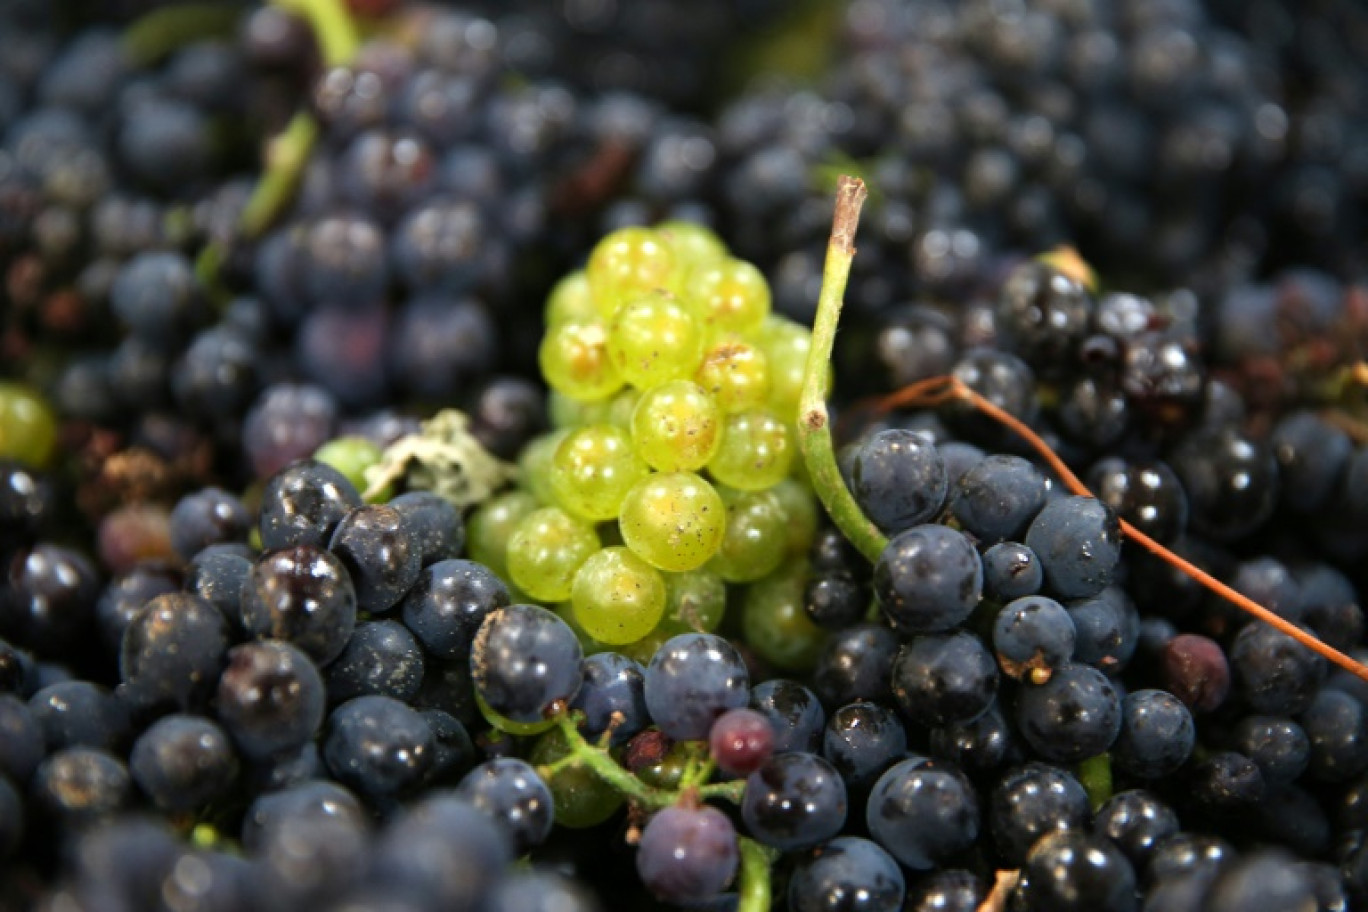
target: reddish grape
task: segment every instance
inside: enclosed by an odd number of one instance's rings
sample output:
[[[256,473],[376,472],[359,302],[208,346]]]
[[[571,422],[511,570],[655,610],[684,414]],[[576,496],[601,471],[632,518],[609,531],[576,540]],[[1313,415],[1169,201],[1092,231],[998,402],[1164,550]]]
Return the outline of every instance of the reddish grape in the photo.
[[[714,721],[709,737],[711,755],[719,768],[725,772],[741,776],[748,775],[762,765],[774,751],[774,732],[767,718],[755,710],[747,708],[735,708],[724,713]]]

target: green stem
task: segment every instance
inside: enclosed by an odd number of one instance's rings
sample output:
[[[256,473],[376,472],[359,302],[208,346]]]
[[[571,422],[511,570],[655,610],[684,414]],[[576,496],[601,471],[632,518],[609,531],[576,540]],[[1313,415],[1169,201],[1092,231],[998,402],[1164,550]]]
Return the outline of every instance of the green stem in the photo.
[[[715,768],[715,763],[712,757],[708,756],[701,762],[691,761],[690,767],[681,781],[681,789],[689,787],[701,786],[709,781]]]
[[[299,15],[307,19],[321,51],[326,65],[337,66],[349,62],[355,54],[360,42],[359,34],[344,0],[273,0],[276,6]]]
[[[1109,754],[1103,753],[1082,761],[1078,766],[1078,778],[1089,798],[1091,807],[1095,811],[1112,795],[1113,781]]]
[[[740,864],[738,912],[769,912],[772,904],[771,867],[776,853],[749,838],[739,836]]]
[[[799,442],[812,485],[829,514],[843,533],[871,562],[877,560],[887,543],[886,537],[864,515],[846,486],[837,465],[826,405],[828,375],[833,345],[855,249],[853,244],[862,205],[868,193],[862,180],[842,175],[838,180],[835,211],[799,408]]]
[[[746,779],[738,779],[725,782],[702,785],[698,790],[700,799],[721,798],[739,806],[744,796],[746,783]]]
[[[240,3],[224,2],[198,2],[160,8],[140,17],[124,30],[121,41],[124,52],[132,63],[139,68],[151,66],[176,50],[196,41],[232,37],[245,10]]]
[[[607,752],[590,745],[579,731],[574,713],[567,713],[557,720],[571,752],[564,758],[551,765],[552,770],[570,760],[583,764],[590,769],[601,779],[625,796],[650,809],[665,807],[674,804],[678,793],[664,791],[647,786],[631,773],[618,764]]]
[[[292,196],[319,132],[317,122],[306,112],[298,112],[292,119],[284,131],[272,140],[267,151],[265,166],[260,180],[244,208],[241,219],[243,231],[249,237],[256,237],[265,231]]]

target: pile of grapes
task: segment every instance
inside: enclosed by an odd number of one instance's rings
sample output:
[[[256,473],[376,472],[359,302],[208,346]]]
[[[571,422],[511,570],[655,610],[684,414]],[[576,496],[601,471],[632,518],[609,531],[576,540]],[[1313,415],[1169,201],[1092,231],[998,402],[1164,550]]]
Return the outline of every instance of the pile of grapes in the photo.
[[[1366,18],[1358,5],[1124,0],[850,0],[567,4],[349,0],[13,2],[0,13],[0,907],[48,912],[787,910],[791,912],[1232,912],[1368,908],[1368,380]]]

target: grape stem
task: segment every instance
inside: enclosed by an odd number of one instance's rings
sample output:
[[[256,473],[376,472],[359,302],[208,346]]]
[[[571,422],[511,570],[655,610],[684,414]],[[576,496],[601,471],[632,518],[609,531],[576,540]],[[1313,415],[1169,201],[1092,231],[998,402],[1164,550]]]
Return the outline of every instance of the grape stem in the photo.
[[[307,19],[321,51],[325,63],[329,66],[343,65],[351,60],[360,44],[359,33],[344,0],[273,0],[274,5]]]
[[[557,723],[566,740],[569,750],[567,755],[554,763],[540,769],[548,775],[563,767],[581,763],[624,796],[646,808],[654,810],[675,804],[680,796],[677,792],[658,789],[649,786],[618,764],[609,753],[588,743],[579,730],[578,723],[582,716],[578,713],[564,713],[558,717]]]
[[[1113,790],[1113,780],[1109,754],[1103,753],[1079,762],[1077,769],[1077,776],[1088,796],[1091,808],[1094,812],[1107,800],[1111,797]]]
[[[739,837],[740,863],[740,873],[738,886],[739,902],[737,908],[738,912],[769,912],[772,906],[771,866],[778,854],[747,837]]]
[[[855,249],[853,243],[867,190],[863,181],[858,178],[843,175],[837,179],[836,204],[799,406],[799,443],[813,488],[836,525],[855,547],[872,562],[877,560],[888,540],[863,513],[847,488],[837,465],[826,403],[832,350]]]

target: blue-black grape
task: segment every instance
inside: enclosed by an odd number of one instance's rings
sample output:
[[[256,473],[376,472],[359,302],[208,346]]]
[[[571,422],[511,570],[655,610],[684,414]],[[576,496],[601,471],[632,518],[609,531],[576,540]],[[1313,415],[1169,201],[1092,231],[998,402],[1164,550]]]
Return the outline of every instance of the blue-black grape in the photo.
[[[749,697],[749,675],[739,653],[728,641],[715,635],[694,633],[675,636],[661,645],[646,668],[644,694],[652,718],[660,730],[675,740],[699,740],[707,737],[715,718],[729,709],[747,705]]]
[[[334,436],[339,404],[330,392],[314,384],[281,382],[265,388],[248,411],[242,426],[242,444],[257,479],[268,479],[300,460],[304,460]],[[313,504],[347,498],[343,512],[361,501],[348,481],[345,488],[328,487],[311,491],[294,488],[268,488],[272,497],[263,492],[262,531],[263,548],[277,547],[301,539],[272,537],[268,531],[287,536],[300,535],[305,540],[322,545],[339,517],[309,507]],[[277,493],[301,498],[299,514],[280,509],[274,502]],[[280,528],[283,522],[290,523],[290,531]],[[329,478],[326,483],[336,487],[336,479]]]
[[[229,642],[227,625],[219,611],[203,599],[187,593],[167,593],[153,599],[134,617],[125,631],[120,653],[121,691],[132,705],[144,710],[195,709],[206,704],[226,660]]]
[[[1003,860],[1010,865],[1021,865],[1032,845],[1045,834],[1058,831],[1078,831],[1086,827],[1090,816],[1088,796],[1076,778],[1064,769],[1038,762],[1031,762],[1009,771],[994,788],[991,799],[988,820],[994,841]]]
[[[954,768],[921,758],[903,760],[886,771],[875,783],[867,802],[866,819],[872,838],[906,867],[915,871],[931,870],[973,845],[980,833],[980,812],[976,791],[966,777]]]
[[[854,456],[850,471],[853,495],[867,517],[886,534],[894,534],[933,519],[940,510],[947,494],[944,466],[934,444],[916,432],[900,429],[890,429],[878,432],[863,442]]]
[[[149,600],[164,593],[173,592],[180,588],[176,575],[167,568],[149,564],[143,564],[110,580],[101,592],[95,606],[95,619],[103,645],[116,653],[121,643],[124,631],[133,618]],[[238,602],[233,600],[231,607],[234,616],[238,616]],[[188,591],[196,591],[187,587]]]
[[[400,511],[388,506],[371,504],[357,507],[343,516],[332,533],[327,547],[346,569],[355,590],[358,610],[375,614],[387,612],[400,601],[419,576],[422,554]]]
[[[1284,852],[1265,849],[1237,859],[1214,879],[1205,901],[1205,908],[1215,912],[1236,912],[1255,909],[1309,909],[1318,907],[1312,881]]]
[[[1020,750],[1012,727],[996,702],[985,712],[973,721],[930,730],[928,741],[928,751],[932,757],[953,762],[971,775],[993,771],[1019,754]]]
[[[1004,603],[1037,594],[1043,584],[1043,570],[1038,556],[1027,546],[1019,542],[1003,541],[989,547],[982,555],[984,574],[984,593],[986,597]]]
[[[1060,832],[1044,836],[1031,850],[1022,869],[1022,881],[1017,890],[1024,908],[1036,912],[1082,912],[1101,909],[1129,912],[1138,908],[1135,871],[1126,856],[1110,841],[1080,832]]]
[[[1117,518],[1111,508],[1091,497],[1067,495],[1048,502],[1032,521],[1023,541],[1040,557],[1044,573],[1046,590],[1059,598],[1084,598],[1098,594],[1110,583],[1120,557],[1121,535]]]
[[[1311,778],[1324,782],[1336,783],[1348,781],[1368,769],[1368,714],[1357,699],[1344,691],[1331,688],[1322,688],[1299,717],[1309,743],[1309,758],[1307,773]]]
[[[832,840],[816,854],[800,862],[789,882],[788,894],[789,908],[795,912],[818,912],[822,910],[841,909],[850,912],[897,912],[901,910],[906,888],[903,874],[896,861],[876,843],[859,837],[843,836]]]
[[[228,663],[218,681],[217,715],[241,751],[250,758],[261,759],[282,754],[310,742],[322,724],[326,709],[323,678],[313,660],[299,648],[285,641],[267,640],[235,647],[228,653]]]
[[[898,637],[886,626],[881,624],[864,624],[834,633],[827,639],[813,673],[813,687],[825,706],[830,709],[861,700],[880,701],[891,699],[890,670],[899,649]]]
[[[1019,696],[1016,715],[1017,726],[1035,754],[1047,760],[1066,763],[1078,762],[1106,751],[1116,738],[1122,721],[1121,701],[1114,685],[1100,672],[1090,666],[1069,662],[1057,667],[1047,681],[1040,684],[1026,684]]]
[[[321,665],[331,662],[345,648],[355,624],[357,609],[355,593],[350,577],[341,562],[330,553],[312,545],[298,545],[261,555],[240,595],[243,626],[250,635],[285,640],[297,646]]]
[[[27,704],[14,694],[0,694],[0,768],[0,772],[16,783],[25,783],[46,754],[43,730]]]
[[[875,703],[857,702],[842,707],[833,712],[827,722],[823,737],[822,754],[838,773],[852,794],[863,794],[887,768],[904,756],[907,750],[907,733],[901,721],[893,711]]]
[[[1310,757],[1310,743],[1306,732],[1301,725],[1289,718],[1253,714],[1238,720],[1232,734],[1231,746],[1258,765],[1266,781],[1275,784],[1285,784],[1295,781],[1306,770]]]
[[[1309,706],[1326,674],[1326,661],[1284,633],[1262,623],[1250,623],[1239,631],[1229,649],[1229,664],[1236,683],[1237,691],[1253,711],[1266,714],[1297,714]]]
[[[55,752],[44,759],[34,772],[30,788],[35,809],[51,815],[50,819],[61,826],[82,828],[101,818],[108,817],[130,803],[133,796],[132,782],[126,765],[117,757],[98,748],[72,747]]]
[[[1180,831],[1181,826],[1178,816],[1172,808],[1153,793],[1138,788],[1115,793],[1094,812],[1093,832],[1110,840],[1125,854],[1137,871],[1143,871],[1156,848],[1163,842]]]
[[[245,542],[250,528],[251,522],[247,509],[238,498],[220,488],[203,488],[183,497],[177,503],[170,516],[170,535],[173,548],[183,560],[189,561],[209,545],[227,542]]]
[[[1049,489],[1049,482],[1033,464],[1019,457],[1008,455],[990,455],[966,470],[950,493],[949,511],[964,529],[986,545],[1020,538],[1045,503]]]
[[[271,550],[302,544],[326,547],[337,525],[348,512],[361,504],[361,498],[354,485],[337,470],[325,464],[307,460],[290,465],[269,478],[262,493],[259,529],[262,547]]]
[[[349,790],[333,780],[320,779],[302,782],[276,791],[262,793],[254,799],[244,815],[239,838],[244,848],[254,854],[259,854],[266,838],[288,821],[315,818],[345,818],[360,828],[367,823],[367,814],[358,798]]]
[[[219,725],[208,718],[177,714],[163,717],[146,729],[134,744],[128,760],[132,778],[157,807],[170,813],[193,812],[226,795],[233,784],[238,770],[237,756],[229,737]]]
[[[413,539],[420,556],[420,565],[426,567],[443,560],[458,558],[464,549],[465,529],[460,513],[451,502],[432,492],[419,490],[398,495],[389,501],[388,505],[399,512]]]
[[[131,733],[129,710],[124,701],[92,681],[68,680],[49,685],[36,692],[28,701],[28,706],[35,720],[42,729],[47,749],[51,751],[70,746],[90,746],[117,753],[124,747]]]
[[[566,708],[581,687],[583,650],[574,631],[556,615],[546,609],[530,605],[512,605],[497,609],[486,617],[476,634],[470,656],[470,668],[477,693],[493,711],[516,723],[540,722],[552,713]]]
[[[739,854],[735,830],[727,816],[715,808],[703,805],[696,808],[678,806],[664,808],[652,817],[643,829],[637,849],[636,867],[643,884],[660,899],[674,903],[694,903],[709,900],[722,891],[734,877],[739,864]]]
[[[476,762],[476,748],[464,724],[451,714],[439,709],[423,709],[420,713],[433,732],[435,749],[434,757],[426,782],[428,786],[460,779]]]
[[[1132,692],[1122,699],[1120,728],[1112,748],[1113,761],[1120,770],[1141,779],[1158,779],[1177,771],[1190,757],[1196,742],[1196,730],[1191,714],[1185,705],[1173,695],[1163,690],[1147,689]]]
[[[325,669],[324,678],[329,702],[334,705],[362,695],[375,694],[392,697],[404,702],[410,701],[421,685],[424,673],[424,657],[416,639],[403,625],[392,619],[358,623],[345,648]]]
[[[937,632],[951,629],[964,621],[981,599],[983,580],[982,562],[976,550],[962,533],[941,525],[922,525],[903,532],[891,539],[874,566],[874,587],[882,610],[898,629],[911,633]]]
[[[553,797],[548,787],[529,764],[517,758],[500,758],[485,762],[467,773],[456,790],[456,795],[468,801],[506,831],[520,855],[544,842],[550,834],[554,818]]]
[[[1079,662],[1093,666],[1110,675],[1116,675],[1129,663],[1138,645],[1139,627],[1139,616],[1129,596],[1121,589],[1110,585],[1096,596],[1072,601],[1067,604],[1068,613],[1075,629],[1075,645],[1073,658]]]
[[[928,874],[908,885],[903,912],[976,912],[988,896],[988,887],[981,878],[969,870],[950,868]]]
[[[929,727],[971,722],[985,712],[995,699],[998,682],[998,665],[978,637],[966,631],[915,637],[903,647],[893,665],[891,683],[893,694],[901,711],[913,723]]]
[[[1086,480],[1089,488],[1100,501],[1115,511],[1119,518],[1128,521],[1142,532],[1162,543],[1171,544],[1186,530],[1189,514],[1187,494],[1174,471],[1165,463],[1158,460],[1131,462],[1115,457],[1099,460],[1090,470]]]
[[[786,850],[815,846],[839,833],[846,820],[847,800],[845,784],[833,765],[815,754],[795,751],[773,756],[748,777],[740,811],[748,831],[760,843]]]
[[[611,729],[610,744],[619,745],[624,744],[651,723],[644,695],[645,670],[637,661],[617,653],[609,651],[586,656],[582,664],[583,678],[582,684],[570,707],[585,714],[579,729],[593,743]]]
[[[1026,596],[1006,604],[994,620],[992,640],[995,653],[1004,673],[1015,679],[1029,674],[1034,678],[1047,677],[1055,667],[1073,658],[1076,632],[1073,619],[1059,602],[1044,596]]]
[[[504,582],[485,566],[469,560],[444,559],[424,567],[400,605],[400,618],[430,654],[444,660],[467,661],[476,632],[490,613],[509,604],[510,595]]]
[[[252,572],[253,560],[241,553],[234,544],[208,546],[194,556],[186,570],[183,582],[184,590],[206,600],[222,614],[231,632],[236,636],[242,633],[242,592]]]
[[[373,801],[384,802],[399,798],[421,784],[435,758],[434,735],[426,720],[415,710],[394,698],[372,695],[355,698],[336,708],[329,716],[323,743],[323,755],[329,769],[337,779]]]
[[[778,678],[755,685],[751,690],[748,706],[768,719],[774,733],[774,753],[794,751],[816,752],[819,748],[826,716],[821,704],[811,690],[796,681]]]

